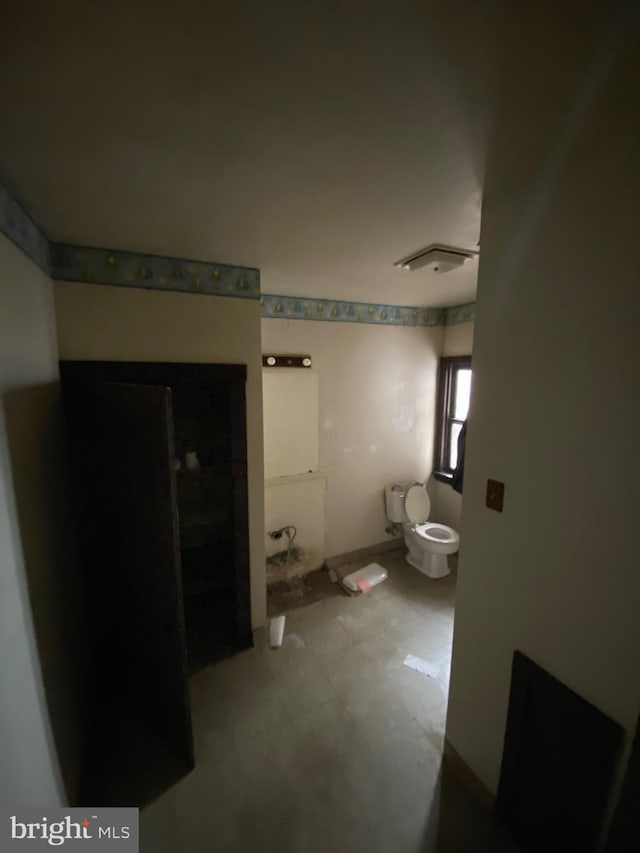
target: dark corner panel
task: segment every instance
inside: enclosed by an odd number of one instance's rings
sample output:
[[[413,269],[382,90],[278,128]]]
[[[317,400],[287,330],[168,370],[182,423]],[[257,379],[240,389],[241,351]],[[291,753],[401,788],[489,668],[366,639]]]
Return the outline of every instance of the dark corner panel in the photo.
[[[622,786],[609,832],[605,853],[637,853],[640,849],[640,721],[636,727],[635,735]]]
[[[517,650],[513,657],[511,687],[501,773],[496,804],[496,814],[525,852],[534,853],[589,853],[596,850],[610,793],[613,775],[620,751],[623,733],[621,727],[598,709],[575,693]]]

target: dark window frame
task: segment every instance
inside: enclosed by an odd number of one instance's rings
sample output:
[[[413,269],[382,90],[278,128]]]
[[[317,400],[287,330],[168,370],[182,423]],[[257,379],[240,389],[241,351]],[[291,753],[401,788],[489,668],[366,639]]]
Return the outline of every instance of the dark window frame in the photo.
[[[435,465],[434,475],[435,479],[441,482],[450,483],[453,476],[453,471],[448,464],[450,456],[450,438],[452,425],[457,423],[461,424],[465,422],[453,416],[453,408],[457,379],[457,372],[461,369],[472,369],[472,363],[471,354],[462,356],[444,357],[440,359],[437,399],[437,425],[435,449]]]

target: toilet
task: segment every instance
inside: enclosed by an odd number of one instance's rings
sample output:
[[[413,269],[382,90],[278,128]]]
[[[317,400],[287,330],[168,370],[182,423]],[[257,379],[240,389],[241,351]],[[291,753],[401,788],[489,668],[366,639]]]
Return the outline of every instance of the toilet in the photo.
[[[389,520],[395,524],[402,525],[405,543],[408,549],[406,557],[407,562],[431,578],[437,579],[449,574],[447,555],[454,553],[458,550],[460,538],[456,531],[445,525],[428,522],[431,506],[429,497],[423,484],[401,483],[386,486],[385,491],[386,513]]]

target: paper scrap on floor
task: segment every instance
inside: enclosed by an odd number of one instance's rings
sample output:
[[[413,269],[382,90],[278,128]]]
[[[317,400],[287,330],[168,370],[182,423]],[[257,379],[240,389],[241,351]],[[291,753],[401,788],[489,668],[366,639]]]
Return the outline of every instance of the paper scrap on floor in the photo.
[[[352,592],[368,592],[373,587],[385,580],[388,576],[387,569],[376,563],[372,563],[349,574],[343,579],[343,583],[346,588]]]
[[[409,654],[404,659],[403,664],[408,667],[429,677],[435,677],[438,673],[438,668],[434,665],[425,660],[413,655]]]

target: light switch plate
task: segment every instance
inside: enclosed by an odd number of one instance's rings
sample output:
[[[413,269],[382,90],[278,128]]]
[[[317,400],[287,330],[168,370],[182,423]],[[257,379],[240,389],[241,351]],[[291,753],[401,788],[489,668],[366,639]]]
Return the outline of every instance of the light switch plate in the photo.
[[[485,506],[498,512],[503,512],[504,493],[505,487],[503,482],[491,479],[487,479],[486,504]]]

